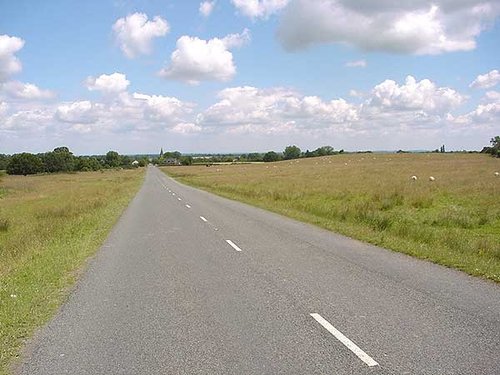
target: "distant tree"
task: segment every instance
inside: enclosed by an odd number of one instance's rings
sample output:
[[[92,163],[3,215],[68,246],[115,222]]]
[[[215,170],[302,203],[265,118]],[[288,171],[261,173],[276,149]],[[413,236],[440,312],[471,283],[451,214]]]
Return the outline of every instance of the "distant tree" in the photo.
[[[18,154],[13,154],[7,166],[7,173],[11,175],[22,175],[35,174],[43,171],[44,166],[42,160],[36,155],[29,153],[22,153]]]
[[[440,153],[445,153],[445,145],[442,145],[440,149]]]
[[[133,161],[131,157],[124,155],[122,156],[120,156],[120,166],[124,168],[130,168],[132,165],[132,161]]]
[[[0,170],[6,170],[10,160],[10,155],[0,154]]]
[[[287,146],[284,151],[283,156],[285,160],[300,158],[301,152],[300,148],[294,145],[290,146]]]
[[[180,161],[181,164],[187,166],[187,165],[191,165],[193,164],[193,160],[192,156],[181,156]]]
[[[81,156],[76,159],[75,168],[75,170],[80,171],[94,171],[99,170],[103,167],[102,166],[101,162],[95,157]]]
[[[247,158],[248,161],[262,161],[263,159],[263,155],[259,153],[249,153],[246,158]]]
[[[265,153],[263,157],[263,161],[266,162],[274,162],[279,160],[280,159],[279,155],[275,152],[274,151],[270,151],[266,153]]]
[[[64,172],[73,171],[75,168],[75,158],[68,148],[63,146],[55,148],[52,152],[48,152],[41,155],[44,166],[45,171],[52,173],[55,172]]]
[[[491,147],[487,146],[483,147],[483,149],[479,152],[484,153],[490,154],[493,156],[500,157],[500,136],[496,136],[490,139],[490,141]]]
[[[331,146],[324,146],[320,147],[316,150],[318,154],[318,156],[324,156],[333,155],[335,152],[333,147]]]
[[[117,151],[108,151],[105,157],[105,162],[108,167],[113,168],[119,167],[121,164],[121,158]]]
[[[500,157],[500,136],[496,136],[492,138],[491,138],[490,142],[491,146],[491,152],[490,152],[493,156]]]

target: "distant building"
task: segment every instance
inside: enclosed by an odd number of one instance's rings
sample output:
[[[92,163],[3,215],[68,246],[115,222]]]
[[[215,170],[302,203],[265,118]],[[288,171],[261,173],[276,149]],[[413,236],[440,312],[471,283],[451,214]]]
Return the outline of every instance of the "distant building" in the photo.
[[[139,161],[135,160],[134,161],[133,160],[131,164],[134,166],[138,166],[139,165]]]

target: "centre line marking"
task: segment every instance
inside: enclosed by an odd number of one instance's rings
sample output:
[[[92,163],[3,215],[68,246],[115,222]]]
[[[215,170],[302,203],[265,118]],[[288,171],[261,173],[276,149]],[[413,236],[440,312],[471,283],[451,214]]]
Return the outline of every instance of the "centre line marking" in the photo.
[[[185,205],[188,209],[192,207],[188,204]]]
[[[227,243],[237,251],[240,252],[243,250],[241,249],[235,244],[230,240],[226,240]]]
[[[200,219],[205,222],[209,222],[208,221],[205,217],[201,216],[200,215]]]
[[[376,366],[379,364],[368,355],[353,342],[343,334],[339,331],[319,314],[315,313],[311,313],[310,316],[312,317],[327,330],[356,355],[360,359],[366,364],[370,367]]]
[[[182,199],[178,197],[177,199],[179,200],[177,201],[181,201]]]

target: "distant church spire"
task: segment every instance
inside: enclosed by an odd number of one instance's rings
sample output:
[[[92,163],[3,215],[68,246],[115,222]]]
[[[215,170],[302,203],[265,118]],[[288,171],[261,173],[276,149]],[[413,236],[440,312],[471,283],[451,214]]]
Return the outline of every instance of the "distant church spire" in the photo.
[[[161,158],[163,156],[164,152],[163,153],[163,149],[162,147],[160,153],[159,157]]]

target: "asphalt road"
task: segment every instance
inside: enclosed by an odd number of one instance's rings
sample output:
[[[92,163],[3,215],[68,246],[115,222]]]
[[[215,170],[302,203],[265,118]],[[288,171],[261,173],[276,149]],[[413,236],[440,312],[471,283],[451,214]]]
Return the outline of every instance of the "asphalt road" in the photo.
[[[462,273],[356,241],[258,209],[184,186],[167,177],[154,167],[149,167],[143,187],[127,209],[65,304],[51,322],[39,332],[26,349],[22,364],[16,371],[22,374],[369,374],[500,374],[500,286]]]

